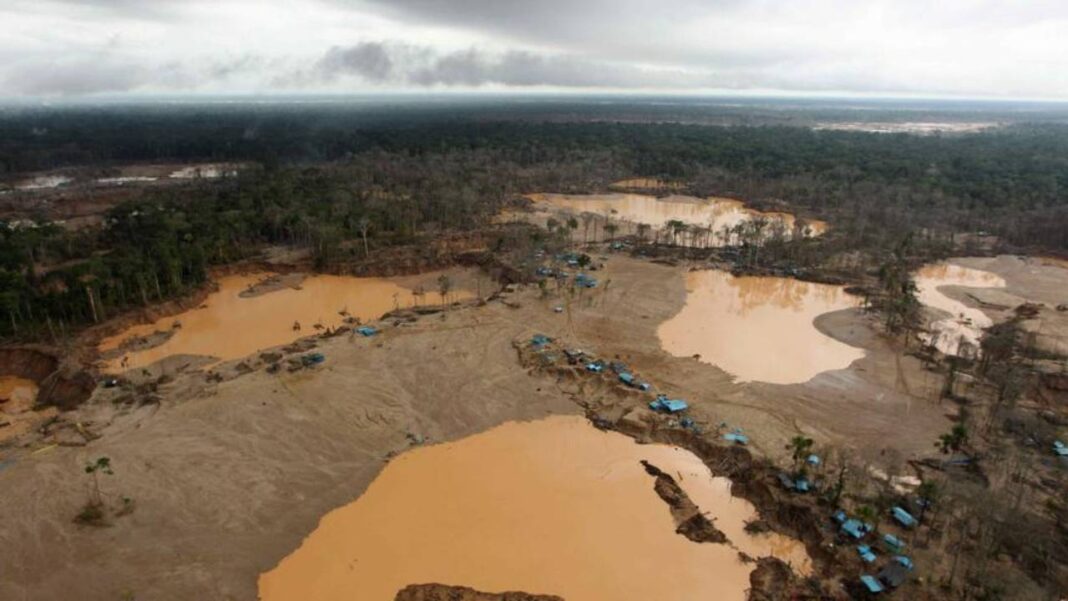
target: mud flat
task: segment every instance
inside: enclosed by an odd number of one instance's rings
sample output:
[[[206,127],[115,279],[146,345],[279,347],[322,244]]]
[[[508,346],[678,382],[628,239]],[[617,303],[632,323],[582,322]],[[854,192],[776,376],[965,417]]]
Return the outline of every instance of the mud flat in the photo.
[[[417,294],[419,289],[406,287],[394,279],[319,275],[306,278],[253,274],[227,276],[218,280],[218,290],[209,295],[201,307],[145,324],[134,326],[101,342],[99,350],[111,358],[104,368],[112,372],[147,366],[169,356],[180,355],[203,356],[226,360],[244,357],[260,350],[289,343],[303,336],[377,318],[398,307],[441,302],[434,276],[423,276],[425,295]],[[448,302],[472,297],[468,290],[458,289],[448,293]]]
[[[942,353],[955,355],[965,352],[961,345],[976,349],[984,329],[994,324],[992,319],[979,308],[967,305],[947,295],[939,289],[948,286],[955,286],[973,288],[1005,288],[1006,282],[996,274],[948,262],[923,266],[915,275],[918,299],[923,305],[948,313],[950,317],[936,319],[928,325],[930,332],[921,336],[926,343],[934,345]]]
[[[144,382],[157,400],[145,405],[123,404],[122,398],[141,394],[136,385],[97,389],[90,400],[58,416],[64,432],[80,424],[95,437],[74,448],[40,436],[16,447],[0,447],[0,515],[20,515],[26,519],[0,520],[0,600],[45,601],[68,598],[72,589],[85,601],[224,599],[256,599],[259,577],[295,551],[328,513],[360,499],[393,457],[402,459],[414,445],[462,440],[508,422],[540,420],[548,416],[586,414],[585,405],[612,416],[645,404],[647,398],[621,397],[612,378],[549,378],[518,363],[514,343],[539,332],[626,363],[658,390],[689,401],[693,418],[708,428],[723,421],[745,428],[752,454],[790,462],[784,443],[800,432],[824,444],[871,450],[872,463],[896,475],[883,461],[934,454],[932,443],[950,424],[936,400],[943,380],[923,369],[920,359],[899,355],[860,311],[849,309],[820,316],[816,325],[822,331],[867,352],[848,368],[824,372],[804,384],[776,385],[753,382],[743,385],[717,366],[668,354],[658,345],[657,328],[685,307],[687,269],[613,255],[602,274],[613,281],[611,288],[596,288],[567,315],[552,311],[561,299],[543,297],[538,288],[521,286],[503,301],[424,317],[400,327],[385,323],[379,337],[307,337],[326,362],[306,370],[270,373],[253,359],[251,373],[219,367],[220,381],[192,369]],[[101,481],[109,500],[123,494],[135,500],[136,510],[102,528],[81,527],[71,521],[86,502],[85,462],[105,455],[111,459],[115,474]],[[701,509],[711,504],[690,483],[701,481],[683,471],[679,483]],[[732,520],[722,515],[715,525],[742,551],[744,538],[732,531]],[[392,280],[410,290],[437,276],[426,275]],[[653,516],[671,514],[661,498]],[[687,545],[714,548],[724,545],[692,543],[676,534]],[[553,590],[527,589],[528,593],[547,595]],[[662,558],[645,555],[645,561],[657,565]]]
[[[775,277],[734,276],[722,270],[691,271],[686,277],[687,300],[682,310],[659,327],[658,334],[662,347],[676,357],[699,356],[701,361],[718,366],[743,381],[758,381],[781,384],[806,382],[821,372],[845,368],[864,355],[864,351],[823,334],[813,324],[820,315],[859,306],[859,300],[845,293],[842,287]]]
[[[544,211],[558,211],[571,214],[591,213],[601,218],[623,221],[633,231],[638,224],[647,224],[657,231],[662,231],[661,237],[686,246],[722,246],[734,241],[728,230],[761,218],[769,224],[765,235],[771,235],[772,227],[779,227],[785,236],[817,236],[826,232],[826,223],[814,220],[802,222],[789,213],[777,212],[762,212],[746,207],[742,201],[718,197],[700,198],[690,196],[674,195],[661,198],[646,195],[621,193],[577,195],[539,193],[527,195],[537,209]],[[675,236],[666,230],[671,221],[680,221],[688,225],[702,228],[701,233],[685,232]],[[794,231],[800,225],[801,231]]]
[[[622,434],[598,431],[583,418],[560,416],[532,422],[513,422],[456,442],[416,449],[394,459],[358,500],[327,515],[299,549],[260,579],[260,597],[265,601],[280,601],[300,598],[390,600],[407,584],[425,582],[457,584],[487,591],[523,590],[558,595],[570,601],[716,598],[744,600],[753,566],[739,561],[738,550],[756,558],[778,552],[804,571],[808,561],[800,544],[778,536],[750,536],[743,531],[744,523],[756,515],[751,504],[731,497],[729,480],[714,478],[697,455],[667,445],[638,445]],[[640,463],[644,460],[678,479],[686,492],[735,545],[693,543],[677,533],[670,511],[654,490],[654,481]]]
[[[0,376],[0,442],[13,438],[27,431],[37,416],[32,411],[38,392],[38,385],[32,380],[14,376]]]

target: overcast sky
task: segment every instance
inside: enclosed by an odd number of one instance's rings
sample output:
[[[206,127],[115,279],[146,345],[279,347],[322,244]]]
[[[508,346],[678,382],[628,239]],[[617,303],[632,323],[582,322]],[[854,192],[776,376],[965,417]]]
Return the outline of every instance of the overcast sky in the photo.
[[[630,91],[656,93],[749,93],[899,95],[1068,99],[1068,0],[449,0],[0,0],[0,97],[142,94],[357,93],[412,91]]]

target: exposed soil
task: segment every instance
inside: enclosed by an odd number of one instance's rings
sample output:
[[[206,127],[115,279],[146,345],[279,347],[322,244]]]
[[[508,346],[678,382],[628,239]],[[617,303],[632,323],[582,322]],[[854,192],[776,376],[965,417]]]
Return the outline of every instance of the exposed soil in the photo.
[[[467,587],[436,584],[423,584],[419,585],[410,585],[399,592],[394,601],[565,601],[561,597],[550,595],[538,595],[521,592],[485,593]]]
[[[857,309],[824,315],[815,322],[820,331],[867,351],[848,368],[824,373],[801,385],[739,384],[715,366],[666,354],[656,343],[656,326],[682,308],[687,265],[670,266],[613,256],[599,278],[612,283],[569,300],[564,314],[551,310],[564,299],[542,298],[534,287],[521,288],[481,307],[386,322],[376,338],[311,337],[287,348],[198,372],[191,358],[173,357],[115,388],[97,388],[89,402],[59,417],[67,432],[79,424],[92,435],[79,446],[56,446],[50,437],[28,442],[26,448],[0,449],[0,514],[22,516],[0,523],[0,598],[16,601],[64,598],[75,589],[80,599],[255,599],[256,579],[299,545],[323,514],[360,496],[389,456],[409,448],[411,431],[434,441],[454,440],[511,420],[583,412],[640,440],[677,444],[698,453],[715,472],[734,479],[734,494],[753,501],[770,527],[805,541],[821,577],[848,548],[827,548],[824,512],[809,498],[784,493],[776,483],[772,460],[786,461],[785,441],[799,433],[864,454],[892,474],[908,459],[927,457],[956,409],[939,405],[940,378],[879,333],[878,325]],[[590,378],[576,370],[517,365],[514,345],[537,331],[623,361],[658,389],[689,401],[693,418],[707,430],[704,437],[674,426],[643,408],[648,398],[605,378]],[[85,503],[84,462],[102,455],[111,458],[115,473],[101,482],[106,493],[134,498],[137,509],[103,529],[79,527],[71,521]],[[322,367],[267,373],[271,365],[285,365],[314,346],[327,357]],[[744,428],[751,441],[748,449],[723,445],[714,428],[721,422]],[[772,567],[752,577],[782,582]],[[1005,274],[1010,294],[1019,285]]]
[[[678,527],[677,532],[693,542],[704,543],[727,543],[727,537],[703,514],[672,477],[647,461],[641,462],[649,474],[655,477],[654,489],[657,493],[669,506]]]

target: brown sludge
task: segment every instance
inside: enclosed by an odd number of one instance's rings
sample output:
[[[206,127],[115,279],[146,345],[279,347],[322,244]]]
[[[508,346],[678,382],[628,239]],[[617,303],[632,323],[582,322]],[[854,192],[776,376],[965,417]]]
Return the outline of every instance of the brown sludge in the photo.
[[[639,445],[622,434],[598,431],[583,418],[558,416],[532,422],[513,422],[456,442],[416,449],[393,459],[359,499],[325,516],[302,546],[259,580],[262,601],[285,601],[308,597],[324,601],[358,598],[387,601],[411,582],[450,582],[486,591],[527,590],[560,596],[570,601],[685,600],[701,597],[743,601],[752,567],[738,559],[738,550],[757,556],[771,554],[783,537],[751,536],[743,533],[744,523],[755,515],[752,505],[730,495],[728,480],[713,478],[704,463],[694,454],[667,445]],[[704,513],[732,527],[733,544],[697,544],[680,534],[689,518]],[[681,484],[656,482],[640,462],[644,461],[678,477]],[[665,493],[676,498],[677,516],[664,504]],[[795,541],[788,557],[804,557],[803,547]],[[727,540],[722,534],[705,540]],[[666,485],[672,493],[656,492]]]
[[[687,300],[682,310],[659,327],[658,334],[664,349],[677,357],[700,356],[701,361],[715,365],[744,381],[760,381],[782,384],[805,382],[821,372],[848,367],[853,361],[864,356],[864,351],[829,337],[815,327],[814,320],[821,315],[858,306],[860,301],[844,292],[842,287],[774,277],[734,276],[726,272],[712,270],[687,273]]]

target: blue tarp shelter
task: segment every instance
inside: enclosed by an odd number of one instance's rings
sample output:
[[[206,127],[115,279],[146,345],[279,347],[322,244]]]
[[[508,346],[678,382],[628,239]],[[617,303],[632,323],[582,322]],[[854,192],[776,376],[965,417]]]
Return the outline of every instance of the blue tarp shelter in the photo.
[[[905,546],[903,542],[892,534],[885,534],[883,538],[884,543],[892,550],[900,552]]]
[[[861,575],[860,580],[870,593],[876,594],[884,591],[883,587],[875,577],[868,575]]]
[[[917,520],[907,511],[899,506],[895,506],[892,510],[892,513],[895,520],[905,528],[911,528],[917,524]]]
[[[375,335],[378,333],[377,329],[371,326],[361,326],[356,329],[356,332],[362,336],[366,337],[370,337]]]
[[[589,288],[593,288],[597,286],[597,280],[591,277],[584,273],[580,273],[575,276],[575,284],[582,287]]]
[[[301,362],[304,366],[308,366],[320,364],[325,361],[325,356],[321,353],[316,352],[305,355],[301,357]]]
[[[552,339],[542,334],[536,334],[532,337],[531,342],[532,346],[542,346],[552,341]]]
[[[635,382],[633,375],[627,372],[621,372],[618,377],[621,382],[629,386],[633,386]]]
[[[733,442],[737,444],[746,445],[749,441],[748,437],[743,434],[737,428],[735,431],[724,434],[723,438],[728,441]]]
[[[807,457],[806,462],[810,465],[815,466],[819,466],[821,463],[821,458],[817,455],[811,454]]]
[[[1053,449],[1054,453],[1060,456],[1064,457],[1068,456],[1068,446],[1059,440],[1054,442]]]
[[[841,530],[855,539],[862,539],[873,528],[857,519],[847,519],[842,525]]]
[[[898,555],[894,557],[894,561],[900,564],[906,568],[910,571],[914,569],[914,565],[912,561],[909,557],[902,555]]]
[[[858,545],[857,548],[858,553],[862,560],[866,563],[871,563],[876,560],[876,556],[869,545]]]
[[[678,399],[669,399],[663,395],[658,395],[656,399],[648,404],[653,411],[662,411],[670,413],[677,413],[685,410],[688,408],[688,404],[684,400]]]
[[[595,361],[587,364],[586,367],[587,371],[594,373],[601,373],[604,369],[604,363],[600,361]]]

